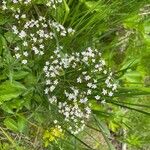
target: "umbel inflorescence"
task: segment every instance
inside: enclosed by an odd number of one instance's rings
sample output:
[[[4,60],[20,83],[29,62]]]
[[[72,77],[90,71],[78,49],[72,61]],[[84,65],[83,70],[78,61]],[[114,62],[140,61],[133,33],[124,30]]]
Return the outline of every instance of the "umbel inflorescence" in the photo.
[[[15,43],[13,43],[12,52],[13,56],[24,65],[31,61],[37,60],[41,56],[45,55],[45,52],[50,55],[49,61],[46,61],[43,71],[44,71],[45,85],[45,89],[44,91],[51,105],[55,105],[58,109],[58,113],[62,116],[63,120],[55,120],[54,123],[62,131],[64,125],[72,134],[77,134],[84,129],[86,120],[90,119],[91,111],[91,107],[90,101],[93,100],[103,104],[105,103],[107,99],[112,99],[117,88],[113,78],[113,74],[110,69],[106,65],[106,63],[102,57],[100,51],[96,49],[88,48],[80,52],[68,53],[63,53],[63,47],[59,46],[59,39],[63,38],[67,36],[71,36],[75,32],[72,28],[68,27],[67,28],[60,23],[53,17],[47,16],[47,12],[39,15],[37,12],[37,8],[27,13],[25,8],[28,7],[34,8],[34,0],[12,0],[8,1],[2,0],[2,9],[10,14],[10,11],[14,20],[13,25],[11,29],[13,33],[19,40]],[[46,0],[42,4],[46,8],[51,10],[53,9],[55,10],[58,5],[62,4],[62,0]],[[56,49],[52,52],[51,44],[53,44]]]
[[[13,8],[12,5],[14,5],[18,5],[16,4],[21,5],[26,5],[24,6],[30,5],[37,0],[2,0],[3,7],[2,5],[3,10],[5,10],[9,8],[8,6],[11,6],[11,9],[14,9],[15,6]],[[52,8],[56,9],[57,5],[61,4],[63,1],[64,0],[43,0],[43,2],[41,3],[43,3],[47,6],[51,8]]]
[[[21,58],[23,64],[26,64],[28,59],[32,54],[37,55],[39,56],[44,54],[44,52],[51,43],[50,42],[56,37],[54,36],[59,36],[63,37],[73,33],[75,31],[71,28],[65,29],[65,27],[57,22],[56,22],[52,20],[48,20],[44,17],[43,16],[39,16],[39,18],[35,20],[33,19],[29,20],[24,22],[23,27],[24,28],[18,28],[18,27],[14,25],[12,29],[13,29],[13,33],[20,37],[22,44],[19,48],[19,46],[17,46],[14,48],[15,56],[18,60],[19,59]]]
[[[32,3],[35,1],[31,0],[25,0],[27,1],[19,0],[13,0],[11,1],[3,1],[3,7],[2,5],[3,10],[4,10],[9,12],[10,11],[13,18],[14,18],[14,22],[12,27],[12,31],[16,37],[17,38],[19,38],[18,42],[14,44],[13,50],[12,52],[15,58],[23,64],[27,64],[30,59],[31,61],[34,57],[38,58],[42,55],[44,55],[45,51],[50,47],[52,42],[55,43],[57,37],[64,37],[68,35],[72,35],[75,31],[71,28],[66,28],[58,22],[49,17],[46,17],[46,15],[41,15],[37,14],[36,17],[32,14],[35,14],[35,9],[32,13],[32,11],[26,13],[25,9],[28,5],[33,8]],[[52,0],[47,2],[45,5],[46,7],[47,5],[51,8],[47,8],[50,9],[53,7],[56,7],[57,4],[63,2],[60,0]]]
[[[91,111],[90,106],[90,100],[94,100],[101,103],[105,103],[105,100],[112,97],[118,86],[114,83],[113,74],[109,68],[108,69],[105,62],[103,58],[102,60],[101,53],[96,49],[89,48],[79,53],[77,52],[69,54],[62,54],[62,47],[58,47],[54,52],[54,53],[46,63],[43,69],[45,73],[46,83],[45,94],[48,96],[49,102],[55,104],[58,108],[58,112],[64,116],[64,120],[68,123],[68,129],[74,134],[76,134],[83,130],[85,125],[85,120],[89,119]]]

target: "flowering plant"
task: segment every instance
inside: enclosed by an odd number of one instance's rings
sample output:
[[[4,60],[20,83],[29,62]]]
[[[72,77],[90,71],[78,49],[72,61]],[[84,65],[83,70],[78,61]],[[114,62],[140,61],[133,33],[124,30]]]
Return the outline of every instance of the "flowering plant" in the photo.
[[[132,8],[133,4],[124,5],[124,1],[118,2],[108,2],[104,0],[97,1],[81,0],[77,1],[69,0],[2,0],[0,3],[0,100],[0,108],[1,112],[0,121],[0,131],[2,146],[0,144],[0,149],[46,149],[79,149],[102,149],[102,145],[106,146],[106,142],[110,150],[114,150],[118,145],[122,145],[122,141],[134,144],[132,140],[136,135],[131,136],[130,130],[125,125],[132,121],[129,116],[127,109],[139,112],[145,115],[150,115],[147,110],[148,106],[141,104],[137,104],[132,102],[134,96],[149,94],[149,89],[144,87],[141,82],[145,76],[139,71],[139,57],[135,62],[135,57],[139,55],[133,49],[139,48],[142,43],[143,38],[147,37],[147,27],[145,32],[140,32],[137,23],[133,22],[132,18],[127,19],[122,14],[121,9],[126,13],[127,8]],[[101,143],[96,140],[99,133],[103,136],[102,141],[106,141]],[[138,8],[143,6],[136,3],[137,7],[128,16],[136,12]],[[137,17],[139,22],[144,18],[140,15],[142,17]],[[138,136],[134,143],[141,138]],[[11,142],[11,147],[6,143]],[[120,17],[115,16],[121,13]],[[92,136],[92,140],[88,141]],[[136,108],[141,107],[142,109]]]

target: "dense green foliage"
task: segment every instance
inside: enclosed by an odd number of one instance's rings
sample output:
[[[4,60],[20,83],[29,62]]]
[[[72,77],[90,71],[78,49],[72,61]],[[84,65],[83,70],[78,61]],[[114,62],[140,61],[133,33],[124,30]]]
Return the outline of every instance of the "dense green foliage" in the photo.
[[[150,149],[150,96],[150,19],[149,10],[150,12],[149,0],[70,0],[63,0],[61,4],[56,5],[56,9],[46,6],[46,0],[32,0],[31,4],[27,6],[22,6],[22,2],[15,4],[14,9],[21,8],[21,12],[27,16],[21,20],[21,23],[13,16],[11,8],[14,5],[11,0],[4,0],[6,1],[0,2],[0,150],[35,150],[67,150],[80,150],[84,149],[95,150],[120,150],[123,146],[127,146],[130,150],[146,150]],[[88,47],[96,48],[101,52],[103,57],[106,61],[107,66],[112,70],[115,82],[118,84],[118,88],[112,97],[106,97],[105,104],[100,103],[91,98],[90,100],[92,112],[90,118],[85,124],[84,130],[78,134],[74,134],[69,131],[66,124],[63,122],[62,115],[58,113],[56,105],[51,104],[44,92],[45,86],[45,76],[43,70],[45,63],[53,53],[57,46],[63,46],[61,58],[67,53],[70,57],[73,52],[81,52]],[[23,50],[23,39],[12,32],[13,25],[17,25],[20,30],[25,22],[35,18],[35,20],[40,16],[44,16],[46,20],[50,19],[61,24],[66,29],[70,28],[76,31],[71,33],[67,32],[67,36],[62,36],[53,27],[52,29],[55,34],[53,39],[44,40],[45,51],[43,56],[33,55],[33,52],[29,52],[29,59],[27,64],[23,64],[22,60],[18,60],[15,54],[15,50],[16,45]],[[62,120],[63,134],[54,126],[54,119]],[[79,73],[75,71],[76,72],[65,77],[70,82]],[[99,82],[103,85],[105,76],[95,74],[96,78],[101,77]],[[8,9],[3,9],[4,2],[8,2]],[[63,70],[61,73],[61,77],[68,72]],[[32,28],[28,34],[36,32]],[[20,59],[24,59],[23,54]],[[61,95],[61,87],[59,93]]]

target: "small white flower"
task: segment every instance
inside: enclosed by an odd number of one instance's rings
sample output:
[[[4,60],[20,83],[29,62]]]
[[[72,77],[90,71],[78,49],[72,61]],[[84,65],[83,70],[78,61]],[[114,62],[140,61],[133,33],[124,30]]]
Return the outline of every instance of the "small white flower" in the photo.
[[[51,86],[50,87],[50,91],[53,92],[55,88],[55,86],[53,85]]]
[[[107,90],[103,89],[102,94],[105,95],[107,94]]]
[[[101,101],[102,104],[106,104],[106,101],[104,100]]]
[[[17,13],[15,16],[16,19],[19,19],[19,15]]]
[[[46,80],[46,85],[50,85],[51,83],[51,81],[50,80]]]
[[[113,92],[109,92],[108,94],[110,97],[113,96]]]
[[[85,72],[82,72],[83,75],[87,74],[86,70]]]
[[[54,120],[54,124],[57,124],[59,122],[56,120]]]
[[[27,57],[28,56],[28,52],[26,51],[27,52],[23,52],[23,55]]]
[[[94,83],[92,86],[93,89],[96,89],[97,87],[96,83],[95,85]]]
[[[80,103],[86,103],[88,101],[87,97],[80,99]]]
[[[48,60],[46,63],[46,65],[49,65],[50,64]]]
[[[12,27],[13,31],[14,34],[18,34],[19,32],[16,26],[14,26]]]
[[[22,64],[27,64],[27,60],[22,60]]]
[[[15,55],[17,59],[21,57],[22,56],[18,53],[16,54]]]
[[[68,28],[68,33],[74,34],[73,33],[76,31],[71,28]]]
[[[91,95],[92,91],[89,89],[88,88],[87,95]]]
[[[85,76],[85,80],[87,81],[91,79],[92,78],[88,75],[89,76]]]
[[[77,83],[82,83],[82,81],[80,77],[77,78]]]
[[[58,80],[57,79],[54,81],[54,85],[57,85],[58,84]]]
[[[14,50],[17,51],[19,50],[19,47],[15,47]]]
[[[26,18],[26,14],[24,14],[20,17],[24,19]]]
[[[28,46],[28,44],[25,40],[23,43],[23,46]]]
[[[104,70],[103,73],[106,74],[107,74],[107,70]]]
[[[87,85],[90,89],[92,87],[92,83],[88,83]]]
[[[40,55],[44,55],[44,52],[42,51],[40,51]]]
[[[112,89],[113,91],[117,89],[117,84],[113,84],[113,88]]]
[[[26,38],[26,34],[27,35],[25,31],[22,30],[19,34],[19,36],[22,40],[25,36]]]
[[[94,99],[99,100],[100,98],[100,96],[98,95],[94,97],[96,98]]]
[[[42,49],[44,49],[44,45],[41,44],[40,47]]]

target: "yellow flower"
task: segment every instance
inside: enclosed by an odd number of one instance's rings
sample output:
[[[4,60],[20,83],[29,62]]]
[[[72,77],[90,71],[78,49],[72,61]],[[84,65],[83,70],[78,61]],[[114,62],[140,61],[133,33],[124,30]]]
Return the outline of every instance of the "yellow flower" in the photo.
[[[44,135],[43,133],[43,138],[45,146],[46,148],[48,146],[50,142],[54,141],[58,138],[62,138],[64,134],[63,133],[61,129],[56,126],[57,127],[53,127],[49,129],[51,130],[45,130]]]

